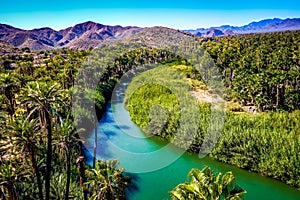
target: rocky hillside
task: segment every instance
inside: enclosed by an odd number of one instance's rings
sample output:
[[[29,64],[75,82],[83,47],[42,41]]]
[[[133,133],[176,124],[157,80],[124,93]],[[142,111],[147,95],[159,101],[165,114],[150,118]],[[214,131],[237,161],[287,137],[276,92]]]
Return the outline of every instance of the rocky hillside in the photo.
[[[14,46],[19,48],[28,47],[33,50],[50,49],[60,47],[75,48],[84,49],[92,47],[96,47],[105,41],[114,40],[121,40],[129,37],[133,35],[140,30],[140,28],[131,26],[127,27],[117,26],[111,26],[95,23],[90,21],[83,23],[58,31],[56,31],[50,28],[44,28],[29,30],[24,30],[20,29],[4,24],[0,24],[0,40],[8,43]]]
[[[157,47],[167,46],[171,46],[180,44],[185,41],[193,39],[194,37],[193,35],[182,32],[181,31],[165,27],[159,26],[154,26],[156,27],[145,28],[136,34],[131,37],[126,41],[131,42],[135,42],[144,44],[148,46]]]
[[[0,41],[0,56],[7,54],[12,54],[10,53],[17,51],[15,50],[19,50],[17,48],[13,48],[15,47],[7,43],[3,42]]]

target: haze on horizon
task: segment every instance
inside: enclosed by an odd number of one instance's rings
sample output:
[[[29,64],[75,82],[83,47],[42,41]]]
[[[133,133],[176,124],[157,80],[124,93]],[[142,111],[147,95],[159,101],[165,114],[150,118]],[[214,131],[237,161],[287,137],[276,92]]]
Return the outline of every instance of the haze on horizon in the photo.
[[[0,23],[7,24],[20,28],[29,29],[45,27],[49,27],[58,30],[80,23],[88,21],[92,21],[103,24],[110,25],[133,26],[145,27],[156,26],[164,26],[177,29],[190,29],[214,27],[222,25],[228,25],[239,26],[264,19],[281,18],[281,19],[292,18],[300,18],[300,3],[293,0],[275,0],[271,1],[261,0],[255,0],[247,2],[236,0],[217,0],[210,2],[199,0],[187,0],[183,1],[175,0],[163,0],[165,1],[154,0],[150,2],[143,2],[136,0],[123,1],[117,0],[111,2],[99,0],[91,0],[87,3],[79,0],[67,1],[52,0],[51,2],[34,0],[28,1],[14,0],[16,1],[3,1],[0,10]]]

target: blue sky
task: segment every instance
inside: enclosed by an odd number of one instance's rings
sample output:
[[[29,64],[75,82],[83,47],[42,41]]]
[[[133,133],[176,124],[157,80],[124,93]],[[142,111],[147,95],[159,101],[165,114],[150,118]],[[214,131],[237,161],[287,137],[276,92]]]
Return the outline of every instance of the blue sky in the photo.
[[[147,0],[149,1],[137,0],[124,1],[116,0],[112,1],[106,0],[105,1],[99,0],[74,0],[70,1],[60,0],[45,1],[37,0],[5,0],[1,2],[0,13],[0,23],[6,23],[20,28],[29,29],[48,26],[57,30],[71,26],[81,22],[89,21],[93,21],[104,24],[125,26],[130,25],[134,25],[144,27],[158,25],[166,26],[178,29],[193,29],[201,27],[206,27],[217,26],[226,24],[233,25],[243,25],[253,21],[256,21],[267,18],[293,18],[300,17],[300,3],[295,0],[275,0],[271,1],[261,0],[244,1],[232,0],[215,0],[211,1],[207,0],[180,0]]]

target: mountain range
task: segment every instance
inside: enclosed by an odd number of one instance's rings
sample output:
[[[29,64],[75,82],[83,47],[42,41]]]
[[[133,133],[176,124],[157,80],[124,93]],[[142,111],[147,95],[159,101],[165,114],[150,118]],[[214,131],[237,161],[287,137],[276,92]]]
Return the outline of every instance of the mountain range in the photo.
[[[243,26],[236,26],[224,25],[219,27],[203,28],[199,28],[195,30],[183,30],[184,32],[188,32],[197,36],[221,36],[225,35],[244,34],[255,33],[274,32],[292,30],[300,30],[300,18],[287,19],[283,19],[275,18],[273,19],[267,19],[256,22],[253,22]]]
[[[130,26],[126,27],[118,26],[109,26],[89,21],[87,22],[78,24],[72,27],[56,31],[48,27],[30,30],[24,30],[17,28],[4,24],[0,24],[0,40],[8,43],[14,46],[19,48],[28,47],[33,50],[49,49],[62,47],[71,48],[86,48],[95,47],[99,45],[104,41],[115,40],[121,40],[127,38],[131,36],[142,28]]]
[[[75,48],[84,49],[96,47],[104,43],[110,43],[126,39],[137,40],[144,42],[150,42],[149,38],[155,34],[165,33],[177,38],[191,37],[187,34],[198,36],[210,37],[228,35],[254,33],[271,32],[291,30],[300,30],[300,18],[290,19],[281,19],[275,18],[273,19],[268,19],[257,22],[253,22],[247,25],[241,26],[232,26],[226,25],[218,27],[204,28],[199,28],[195,30],[184,30],[180,31],[164,27],[142,28],[134,26],[128,26],[124,27],[117,25],[115,26],[105,25],[89,21],[57,31],[47,27],[30,30],[25,30],[4,24],[0,24],[0,41],[7,43],[19,48],[28,47],[33,50],[44,50],[56,48]],[[138,39],[142,37],[144,39]]]

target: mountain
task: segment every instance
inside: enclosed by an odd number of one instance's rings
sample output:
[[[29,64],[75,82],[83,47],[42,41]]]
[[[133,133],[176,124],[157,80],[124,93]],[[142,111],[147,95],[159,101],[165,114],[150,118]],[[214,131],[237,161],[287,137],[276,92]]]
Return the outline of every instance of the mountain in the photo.
[[[1,41],[20,48],[28,47],[32,50],[44,50],[56,48],[73,48],[84,49],[93,48],[103,44],[109,44],[126,39],[126,40],[143,42],[147,44],[152,45],[159,43],[165,44],[168,40],[168,44],[172,45],[191,37],[196,36],[204,36],[209,37],[253,33],[270,32],[292,30],[300,30],[300,18],[290,19],[281,19],[275,18],[273,19],[267,19],[245,25],[240,27],[236,26],[224,25],[219,27],[201,28],[194,30],[185,30],[181,31],[159,26],[148,28],[143,28],[132,26],[123,27],[118,25],[115,26],[105,25],[89,21],[57,31],[47,27],[29,30],[25,30],[4,24],[0,24],[0,43]]]
[[[14,46],[19,48],[28,47],[33,50],[50,49],[62,47],[71,48],[77,48],[84,49],[97,46],[101,44],[105,41],[110,41],[108,40],[116,41],[124,39],[129,37],[133,35],[137,32],[141,30],[141,28],[132,26],[125,27],[119,26],[109,26],[89,21],[62,30],[56,31],[48,27],[30,30],[24,30],[13,27],[9,25],[0,24],[0,40],[8,43]]]
[[[223,36],[224,34],[221,30],[215,29],[210,29],[210,30],[206,32],[206,36],[210,37],[217,36]]]
[[[197,36],[218,36],[222,35],[221,33],[222,31],[223,35],[243,34],[256,33],[273,32],[291,30],[300,30],[300,18],[289,19],[283,19],[275,18],[273,19],[267,19],[256,22],[252,22],[247,25],[241,26],[236,26],[224,25],[219,27],[203,28],[199,28],[195,30],[183,30],[184,32],[188,32],[193,34]],[[217,32],[216,30],[221,31],[221,32]],[[216,35],[212,34],[216,32]]]
[[[141,31],[127,39],[127,42],[141,43],[147,45],[147,46],[158,47],[166,46],[170,47],[171,46],[178,45],[186,41],[190,40],[194,38],[193,35],[182,32],[181,31],[165,27],[159,26],[153,26],[155,27],[150,27],[142,29]]]

